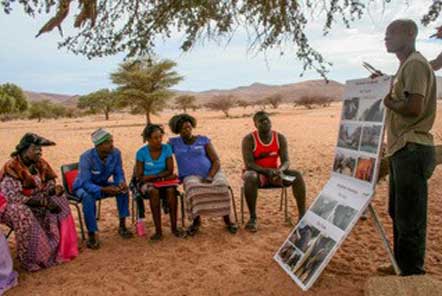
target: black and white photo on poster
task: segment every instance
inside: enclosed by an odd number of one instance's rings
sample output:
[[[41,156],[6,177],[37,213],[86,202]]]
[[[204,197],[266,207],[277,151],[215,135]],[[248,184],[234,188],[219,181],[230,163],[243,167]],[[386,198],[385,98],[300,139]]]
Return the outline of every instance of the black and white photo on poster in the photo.
[[[348,149],[357,150],[359,149],[361,134],[362,129],[362,125],[357,123],[342,123],[339,130],[338,145],[339,147]]]
[[[333,171],[340,174],[351,177],[353,177],[356,168],[357,156],[346,151],[341,150],[337,150],[334,161],[333,166]]]
[[[365,125],[362,130],[362,134],[361,141],[360,150],[366,152],[374,154],[378,154],[378,149],[382,134],[382,126],[380,125]]]

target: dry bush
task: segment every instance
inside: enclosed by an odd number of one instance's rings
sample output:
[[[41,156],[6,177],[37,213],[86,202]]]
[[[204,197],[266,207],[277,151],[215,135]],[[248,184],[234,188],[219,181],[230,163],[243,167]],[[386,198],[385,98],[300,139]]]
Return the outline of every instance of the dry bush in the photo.
[[[271,105],[273,109],[277,109],[282,102],[283,100],[283,96],[280,94],[275,94],[268,97],[264,98],[264,100],[262,100],[266,102],[266,104]]]
[[[236,103],[234,96],[230,95],[219,95],[221,96],[216,96],[208,103],[204,106],[212,110],[217,111],[221,111],[225,114],[226,118],[230,118],[229,111],[231,108],[235,107]]]
[[[301,105],[299,106],[303,106],[307,109],[313,109],[315,106],[320,107],[328,107],[335,100],[331,97],[325,96],[321,96],[305,95],[295,102],[296,106]]]

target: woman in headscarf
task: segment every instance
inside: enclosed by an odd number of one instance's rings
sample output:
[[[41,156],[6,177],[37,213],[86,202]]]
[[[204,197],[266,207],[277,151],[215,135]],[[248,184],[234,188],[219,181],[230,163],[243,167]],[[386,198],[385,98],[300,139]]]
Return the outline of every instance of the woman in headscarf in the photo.
[[[213,145],[208,137],[199,135],[193,135],[192,132],[196,125],[196,119],[188,114],[180,114],[172,117],[169,122],[169,126],[172,132],[180,136],[169,139],[169,142],[175,155],[178,167],[179,177],[183,182],[186,195],[186,205],[188,217],[193,221],[188,230],[188,235],[193,235],[198,231],[201,224],[201,215],[219,217],[223,217],[227,230],[233,234],[237,232],[238,228],[236,224],[232,223],[230,218],[231,208],[231,201],[228,182],[225,176],[222,172],[219,158]]]
[[[13,287],[17,284],[17,273],[13,271],[13,264],[11,256],[9,250],[8,244],[4,236],[0,230],[0,296],[7,290]],[[0,216],[5,209],[7,203],[5,198],[0,194]]]
[[[50,166],[42,157],[42,146],[52,146],[56,143],[32,133],[27,133],[23,137],[7,162],[0,171],[0,192],[7,200],[6,208],[0,216],[0,223],[5,223],[14,230],[15,234],[18,260],[27,271],[34,271],[51,266],[64,261],[69,261],[78,255],[77,237],[74,221],[62,186],[55,184],[56,175]]]

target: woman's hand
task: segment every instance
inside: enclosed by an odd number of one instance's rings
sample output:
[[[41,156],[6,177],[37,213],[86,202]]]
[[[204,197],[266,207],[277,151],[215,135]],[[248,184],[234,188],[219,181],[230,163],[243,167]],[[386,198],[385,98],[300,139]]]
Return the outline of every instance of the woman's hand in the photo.
[[[65,192],[64,188],[60,185],[56,185],[55,188],[55,194],[56,196],[60,196]]]
[[[48,199],[47,206],[46,208],[48,209],[50,213],[55,214],[59,214],[61,212],[61,208],[53,201],[50,199]]]

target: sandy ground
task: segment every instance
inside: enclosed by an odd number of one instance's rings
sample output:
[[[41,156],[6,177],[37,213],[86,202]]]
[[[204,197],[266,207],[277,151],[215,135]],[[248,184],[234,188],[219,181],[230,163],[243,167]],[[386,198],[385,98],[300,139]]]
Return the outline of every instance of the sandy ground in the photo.
[[[35,273],[24,272],[16,265],[20,274],[19,285],[6,295],[236,295],[363,295],[363,287],[369,277],[376,274],[376,267],[388,262],[386,253],[371,220],[359,221],[354,229],[311,290],[305,294],[297,286],[271,258],[292,229],[283,223],[283,212],[279,212],[279,191],[261,192],[258,207],[260,230],[254,235],[242,229],[234,237],[226,232],[220,219],[203,219],[202,231],[193,238],[182,240],[173,237],[168,229],[168,217],[163,216],[164,240],[153,244],[146,239],[137,237],[129,241],[122,240],[117,234],[116,204],[114,200],[108,199],[103,203],[101,227],[102,248],[96,252],[83,247],[79,257],[74,261]],[[106,127],[114,134],[116,146],[121,149],[126,172],[132,172],[135,152],[142,143],[140,135],[144,125],[144,117],[121,114],[111,114],[111,120],[106,122],[99,116],[79,119],[38,122],[31,121],[0,123],[0,162],[4,162],[22,135],[28,131],[34,131],[56,141],[58,146],[44,150],[44,155],[57,171],[62,163],[76,162],[83,151],[91,146],[90,133],[97,127]],[[329,178],[338,130],[340,103],[327,108],[310,110],[288,107],[278,109],[272,118],[274,129],[287,135],[292,167],[303,171],[308,191],[308,206],[312,203],[317,194]],[[222,166],[229,178],[236,195],[236,203],[239,210],[240,173],[242,168],[240,145],[242,137],[253,129],[253,124],[249,115],[254,111],[250,109],[233,111],[237,118],[225,119],[220,113],[200,112],[194,114],[199,120],[196,133],[210,136],[222,160]],[[427,256],[426,265],[428,273],[436,279],[442,280],[442,255],[440,251],[442,224],[442,167],[438,167],[430,182]],[[387,185],[385,181],[378,185],[374,204],[388,233],[391,234],[391,224],[387,214]],[[435,130],[442,133],[442,110],[440,105]],[[166,124],[172,113],[166,113],[154,118],[156,122]],[[296,221],[297,215],[294,199],[290,198],[289,203],[291,213]],[[149,212],[147,212],[148,234],[152,234],[153,228]],[[14,254],[14,241],[10,239],[11,249]]]

